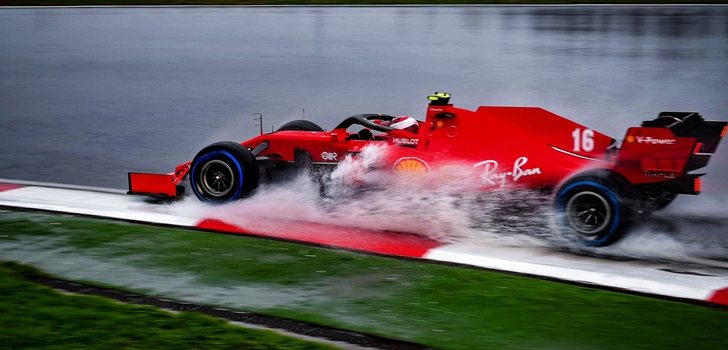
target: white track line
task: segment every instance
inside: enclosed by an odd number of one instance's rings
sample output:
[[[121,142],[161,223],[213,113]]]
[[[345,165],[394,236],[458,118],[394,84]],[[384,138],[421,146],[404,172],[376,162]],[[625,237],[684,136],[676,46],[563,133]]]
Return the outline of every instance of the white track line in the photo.
[[[170,207],[146,203],[142,198],[116,193],[109,193],[72,189],[28,186],[0,193],[0,205],[5,206],[95,216],[150,223],[191,227],[196,225],[200,218],[185,216],[169,211]]]
[[[580,256],[554,251],[547,248],[532,247],[528,248],[508,247],[475,247],[470,245],[456,244],[433,249],[423,257],[427,259],[471,265],[485,268],[547,277],[560,280],[604,286],[644,293],[696,300],[708,300],[715,291],[728,286],[728,271],[716,269],[687,269],[682,273],[670,272],[668,265],[643,261],[617,261],[591,257]]]

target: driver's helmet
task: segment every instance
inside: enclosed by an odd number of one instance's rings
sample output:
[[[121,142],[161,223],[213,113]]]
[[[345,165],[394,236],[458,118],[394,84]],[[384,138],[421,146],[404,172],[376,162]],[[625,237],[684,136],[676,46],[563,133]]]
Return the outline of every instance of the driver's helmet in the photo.
[[[392,119],[389,126],[395,129],[407,131],[413,133],[418,133],[419,127],[419,123],[414,118],[407,116],[398,116]]]

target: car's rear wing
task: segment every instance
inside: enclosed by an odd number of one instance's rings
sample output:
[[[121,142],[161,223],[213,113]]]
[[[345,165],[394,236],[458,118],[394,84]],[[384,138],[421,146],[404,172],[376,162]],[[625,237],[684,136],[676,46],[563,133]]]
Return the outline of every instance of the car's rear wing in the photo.
[[[656,119],[642,123],[642,127],[664,127],[669,129],[678,137],[696,138],[697,143],[694,149],[693,155],[688,163],[685,171],[692,171],[703,167],[707,165],[711,156],[716,150],[720,142],[728,133],[728,122],[709,121],[705,121],[699,113],[695,112],[661,112]]]
[[[687,174],[707,165],[711,157],[715,152],[720,142],[728,133],[728,122],[718,121],[705,121],[699,113],[693,112],[661,112],[656,119],[643,122],[641,126],[628,129],[617,157],[617,165],[629,178],[634,184],[673,181],[684,179],[694,182],[693,190],[687,190],[688,186],[681,186],[681,193],[699,193],[699,177],[703,174]]]

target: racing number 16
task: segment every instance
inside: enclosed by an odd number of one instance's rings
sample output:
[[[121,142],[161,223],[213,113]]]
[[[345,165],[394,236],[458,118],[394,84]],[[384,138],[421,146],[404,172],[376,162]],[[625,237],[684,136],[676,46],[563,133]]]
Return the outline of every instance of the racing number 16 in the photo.
[[[573,142],[574,148],[572,149],[576,152],[584,151],[588,152],[593,150],[594,146],[594,139],[593,141],[594,133],[592,130],[588,129],[581,130],[580,128],[576,128],[572,133]]]

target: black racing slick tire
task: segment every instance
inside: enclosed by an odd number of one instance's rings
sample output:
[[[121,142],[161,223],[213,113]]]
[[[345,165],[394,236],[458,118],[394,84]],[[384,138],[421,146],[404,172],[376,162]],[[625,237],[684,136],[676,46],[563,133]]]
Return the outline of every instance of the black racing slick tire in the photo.
[[[307,120],[295,120],[290,122],[286,123],[277,129],[277,131],[325,131],[317,124]]]
[[[634,197],[629,184],[612,174],[578,176],[568,181],[558,189],[556,193],[555,204],[560,224],[559,227],[567,237],[583,245],[591,247],[604,247],[617,241],[623,236],[630,226],[633,215]]]
[[[223,203],[237,200],[247,196],[258,187],[259,179],[259,169],[255,158],[249,150],[236,142],[224,141],[207,146],[196,155],[192,162],[189,181],[191,189],[197,198],[204,202],[215,203]]]

